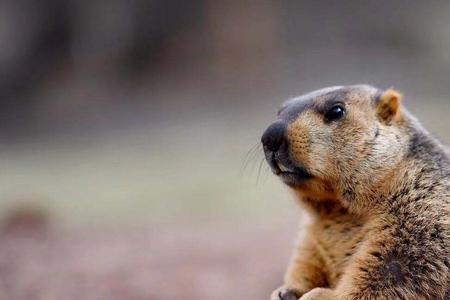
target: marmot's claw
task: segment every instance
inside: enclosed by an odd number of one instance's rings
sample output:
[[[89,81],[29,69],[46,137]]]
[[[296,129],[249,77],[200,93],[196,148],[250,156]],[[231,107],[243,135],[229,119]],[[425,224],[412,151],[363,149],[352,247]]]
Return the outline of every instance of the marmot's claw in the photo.
[[[279,299],[282,300],[298,300],[300,296],[297,295],[297,293],[291,290],[288,290],[284,292],[284,293],[280,291],[279,294]]]
[[[292,289],[282,287],[274,292],[273,293],[271,299],[272,300],[298,300],[301,296],[301,294],[296,291]]]

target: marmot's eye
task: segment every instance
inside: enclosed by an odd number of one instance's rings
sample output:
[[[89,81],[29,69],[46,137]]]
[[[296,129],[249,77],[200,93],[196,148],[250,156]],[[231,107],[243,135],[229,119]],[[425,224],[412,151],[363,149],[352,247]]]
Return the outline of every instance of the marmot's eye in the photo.
[[[333,121],[341,119],[345,114],[345,109],[341,104],[337,104],[333,106],[325,113],[325,119],[326,117],[327,121]]]

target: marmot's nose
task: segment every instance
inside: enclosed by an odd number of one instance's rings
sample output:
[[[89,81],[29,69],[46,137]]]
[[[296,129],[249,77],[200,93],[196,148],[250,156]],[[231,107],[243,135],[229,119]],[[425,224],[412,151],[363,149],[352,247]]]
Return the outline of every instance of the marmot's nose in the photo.
[[[284,122],[278,121],[269,126],[264,133],[261,139],[261,141],[263,145],[265,150],[268,150],[274,152],[278,151],[285,140],[285,136],[286,126]]]

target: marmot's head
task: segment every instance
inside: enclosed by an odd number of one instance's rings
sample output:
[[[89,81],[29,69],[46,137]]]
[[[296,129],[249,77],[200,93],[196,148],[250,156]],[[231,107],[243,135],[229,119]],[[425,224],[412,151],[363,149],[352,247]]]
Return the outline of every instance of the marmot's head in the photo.
[[[308,196],[323,199],[348,195],[355,192],[368,182],[373,183],[386,177],[387,172],[401,160],[407,141],[402,135],[403,114],[400,108],[401,95],[394,90],[381,91],[368,85],[330,87],[321,89],[288,101],[279,109],[277,121],[268,127],[261,138],[266,158],[273,172],[294,189]]]

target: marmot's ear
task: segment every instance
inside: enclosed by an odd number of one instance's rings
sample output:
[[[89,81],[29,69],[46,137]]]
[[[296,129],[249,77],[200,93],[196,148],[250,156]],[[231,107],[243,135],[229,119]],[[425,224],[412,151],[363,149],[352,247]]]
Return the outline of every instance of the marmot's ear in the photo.
[[[401,113],[400,110],[401,110],[400,106],[401,106],[402,95],[397,91],[391,88],[383,92],[383,93],[377,101],[377,115],[380,120],[388,124],[398,119]]]

